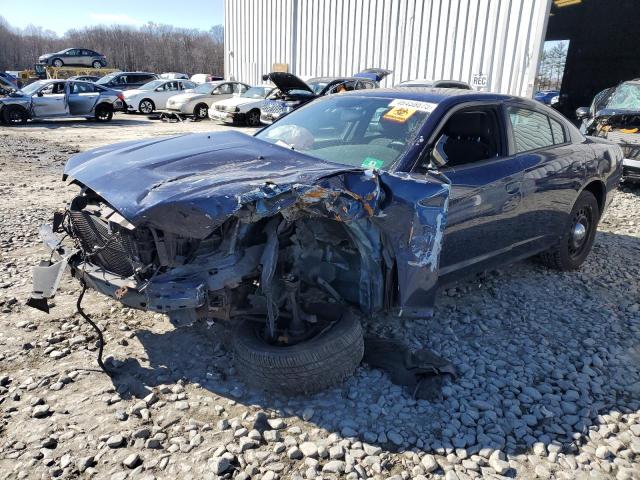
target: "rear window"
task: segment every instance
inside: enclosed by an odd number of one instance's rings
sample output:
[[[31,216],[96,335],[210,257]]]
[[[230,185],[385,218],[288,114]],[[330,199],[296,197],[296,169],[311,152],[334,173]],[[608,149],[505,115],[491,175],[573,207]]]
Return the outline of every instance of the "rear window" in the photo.
[[[517,107],[508,107],[508,113],[512,128],[516,153],[521,153],[564,143],[566,142],[566,135],[562,126],[559,122],[542,113],[529,109]]]

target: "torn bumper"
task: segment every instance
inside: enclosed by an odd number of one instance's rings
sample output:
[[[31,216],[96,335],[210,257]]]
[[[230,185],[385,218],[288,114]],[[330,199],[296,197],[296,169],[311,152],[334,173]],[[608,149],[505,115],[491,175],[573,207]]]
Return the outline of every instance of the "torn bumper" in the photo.
[[[50,225],[42,225],[40,231],[41,236],[45,245],[52,253],[57,262],[47,265],[41,265],[33,268],[33,274],[34,298],[52,298],[56,292],[64,269],[68,266],[73,277],[85,282],[90,287],[105,295],[112,297],[127,306],[132,308],[148,310],[163,313],[185,310],[193,311],[206,304],[206,288],[205,284],[196,280],[182,279],[178,282],[147,282],[141,285],[132,278],[124,278],[113,274],[95,265],[82,261],[78,250],[70,251],[61,244],[61,237],[54,233]]]

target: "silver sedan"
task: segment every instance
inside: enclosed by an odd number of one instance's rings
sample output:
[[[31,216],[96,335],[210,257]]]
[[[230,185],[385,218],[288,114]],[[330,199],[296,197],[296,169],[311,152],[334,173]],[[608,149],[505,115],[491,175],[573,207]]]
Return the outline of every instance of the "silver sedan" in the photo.
[[[103,122],[112,120],[114,111],[123,108],[123,96],[121,92],[115,91],[90,82],[65,80],[42,80],[33,83],[5,97],[0,99],[0,122],[11,125],[24,124],[30,119],[38,119],[64,117],[79,117],[90,118]]]

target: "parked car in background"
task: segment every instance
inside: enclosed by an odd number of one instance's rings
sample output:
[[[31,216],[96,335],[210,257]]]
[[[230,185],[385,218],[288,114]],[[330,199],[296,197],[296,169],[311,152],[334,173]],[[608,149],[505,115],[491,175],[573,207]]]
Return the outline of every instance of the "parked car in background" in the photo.
[[[556,90],[542,90],[540,91],[536,91],[533,96],[534,100],[538,101],[546,105],[552,105],[556,104],[559,100],[560,92]]]
[[[204,83],[224,80],[224,78],[219,76],[208,74],[195,74],[190,77],[190,80],[198,84],[200,84]]]
[[[90,66],[94,68],[103,68],[107,66],[107,60],[105,56],[92,50],[80,48],[69,48],[58,52],[41,55],[38,59],[39,63],[45,64],[51,66],[57,67],[70,66]]]
[[[64,267],[85,284],[131,308],[162,312],[178,327],[206,320],[225,322],[234,335],[230,341],[237,372],[253,387],[289,394],[313,392],[343,380],[359,366],[364,350],[363,331],[356,310],[370,317],[380,311],[414,319],[432,316],[437,290],[479,271],[498,268],[537,254],[548,267],[563,271],[578,269],[589,255],[600,219],[613,198],[620,177],[622,152],[609,142],[586,138],[562,115],[532,100],[490,93],[398,88],[355,91],[314,100],[252,136],[236,131],[211,132],[117,144],[74,155],[65,166],[64,177],[78,187],[78,194],[41,235],[60,263],[34,268],[34,293],[46,291],[51,298]],[[47,308],[42,293],[29,304]]]
[[[158,79],[151,81],[136,89],[128,90],[123,93],[125,101],[125,110],[129,112],[139,112],[145,114],[149,114],[157,110],[164,110],[168,99],[182,92],[190,92],[198,86],[189,80],[174,79]]]
[[[278,98],[270,99],[265,102],[261,109],[261,123],[270,124],[285,115],[318,97],[335,93],[340,93],[355,90],[360,90],[378,88],[379,81],[391,72],[386,70],[373,69],[379,73],[362,72],[351,77],[317,77],[304,81],[291,73],[277,72],[272,72],[263,76],[263,80],[273,82],[278,89]],[[363,78],[356,75],[364,75]]]
[[[12,83],[3,77],[0,77],[0,96],[4,96],[8,95],[12,92],[18,90],[18,88]]]
[[[159,78],[166,79],[182,79],[189,80],[190,77],[186,74],[185,73],[171,72],[166,72],[159,75]]]
[[[227,123],[244,123],[250,126],[260,126],[261,107],[264,105],[266,99],[278,89],[270,85],[261,85],[252,87],[240,95],[216,102],[212,106],[209,110],[209,119]]]
[[[208,115],[209,109],[214,102],[232,97],[235,94],[242,94],[251,87],[241,82],[218,81],[216,82],[209,82],[199,85],[191,92],[183,93],[170,97],[167,101],[166,108],[167,112],[177,114],[183,116],[193,116],[198,119],[205,119]]]
[[[121,92],[103,87],[91,82],[64,80],[41,80],[30,84],[7,97],[0,99],[0,119],[6,124],[12,125],[25,123],[30,119],[38,119],[64,117],[81,117],[94,119],[103,122],[111,120],[114,111],[122,107],[123,98]]]
[[[19,83],[17,78],[8,72],[0,72],[0,79],[4,80],[6,84],[8,84],[13,85],[14,89],[19,89]]]
[[[471,86],[467,83],[462,81],[452,80],[438,80],[418,79],[413,80],[409,80],[401,82],[394,87],[417,87],[440,88],[452,88],[457,89],[472,90]]]
[[[102,77],[96,81],[97,84],[118,90],[126,90],[138,88],[147,83],[158,78],[157,74],[146,72],[115,72]]]
[[[76,75],[78,76],[73,76],[68,78],[68,80],[75,80],[82,81],[95,82],[101,78],[100,76],[88,75]]]
[[[623,82],[616,87],[608,88],[598,93],[594,98],[590,107],[581,107],[576,110],[576,118],[582,122],[581,129],[585,134],[604,138],[617,144],[621,147],[624,155],[623,164],[623,177],[625,181],[640,182],[640,78]]]

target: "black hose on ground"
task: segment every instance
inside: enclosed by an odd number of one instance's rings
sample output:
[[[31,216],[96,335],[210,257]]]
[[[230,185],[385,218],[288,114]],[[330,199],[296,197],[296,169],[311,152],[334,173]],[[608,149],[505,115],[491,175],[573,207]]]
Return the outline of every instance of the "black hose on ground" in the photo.
[[[111,376],[110,372],[105,365],[102,359],[103,351],[104,343],[105,345],[104,338],[102,332],[99,328],[82,309],[81,304],[84,295],[87,288],[86,282],[81,281],[82,289],[80,294],[77,300],[77,312],[88,322],[98,335],[99,342],[98,349],[99,347],[98,353],[97,362],[100,367],[107,375]]]

